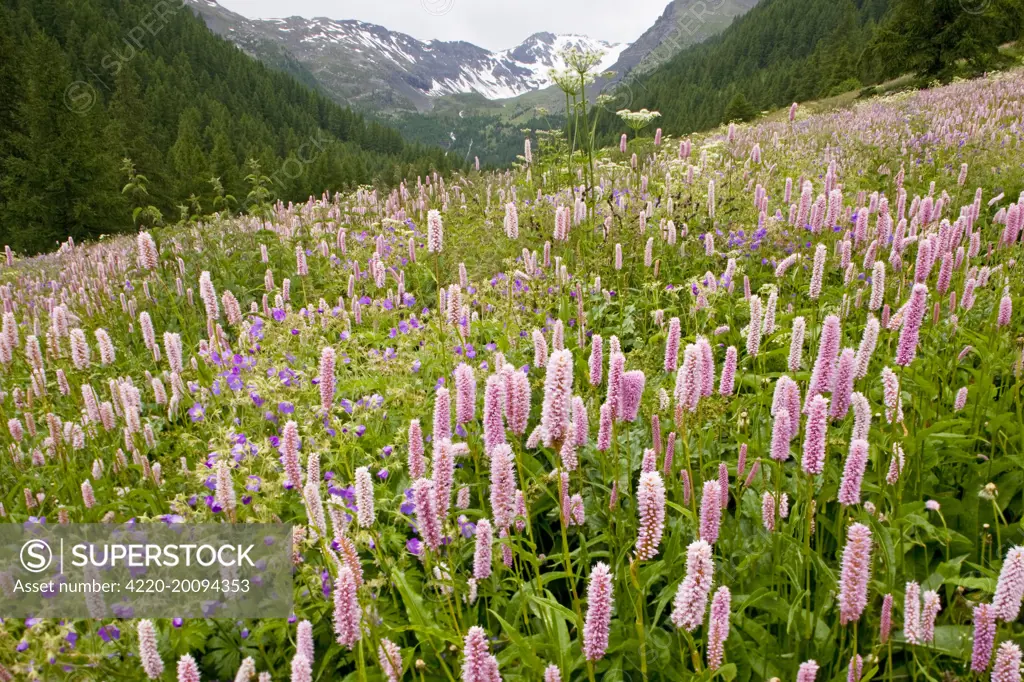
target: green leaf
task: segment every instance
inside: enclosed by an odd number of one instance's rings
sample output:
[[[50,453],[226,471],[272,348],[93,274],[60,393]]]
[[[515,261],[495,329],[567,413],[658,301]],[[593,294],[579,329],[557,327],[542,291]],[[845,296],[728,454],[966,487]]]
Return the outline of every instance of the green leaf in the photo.
[[[493,610],[489,610],[492,615],[500,622],[503,630],[512,642],[514,646],[509,649],[510,655],[518,654],[527,665],[538,674],[542,674],[545,666],[543,662],[536,656],[535,649],[536,647],[528,642],[526,638],[521,635],[517,629],[505,620]]]

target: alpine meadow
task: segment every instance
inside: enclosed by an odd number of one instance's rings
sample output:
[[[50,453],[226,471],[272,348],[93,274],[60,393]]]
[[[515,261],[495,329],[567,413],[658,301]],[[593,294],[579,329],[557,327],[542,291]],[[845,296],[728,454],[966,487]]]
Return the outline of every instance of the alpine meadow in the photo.
[[[145,0],[3,0],[0,31],[0,262],[0,526],[33,534],[88,523],[129,535],[199,526],[285,528],[290,617],[216,618],[227,595],[209,592],[201,616],[146,617],[145,602],[114,598],[92,618],[0,615],[0,681],[583,682],[1021,682],[1024,639],[1024,104],[1024,8],[1014,0],[762,0],[720,32],[598,95],[600,50],[565,48],[551,77],[565,106],[554,130],[518,129],[516,161],[500,168],[404,138],[369,112],[336,100],[286,51],[258,61],[179,6],[107,85],[88,75],[154,7]],[[13,573],[0,569],[0,607],[15,591]]]

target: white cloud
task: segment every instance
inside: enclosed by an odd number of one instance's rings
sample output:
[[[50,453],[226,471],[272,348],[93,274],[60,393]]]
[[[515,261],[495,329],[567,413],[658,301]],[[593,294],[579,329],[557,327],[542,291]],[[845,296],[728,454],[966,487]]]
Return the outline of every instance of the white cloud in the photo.
[[[328,17],[335,19],[357,19],[411,35],[419,39],[463,40],[494,51],[518,45],[528,36],[538,32],[577,33],[612,42],[633,42],[664,12],[668,0],[486,0],[217,0],[226,8],[251,18],[272,18],[285,16]]]

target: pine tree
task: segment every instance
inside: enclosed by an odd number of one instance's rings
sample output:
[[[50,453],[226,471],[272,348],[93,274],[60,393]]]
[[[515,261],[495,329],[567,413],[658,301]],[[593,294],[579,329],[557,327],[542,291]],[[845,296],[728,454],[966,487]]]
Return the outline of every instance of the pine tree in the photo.
[[[300,201],[323,192],[392,175],[394,169],[412,169],[418,174],[449,169],[452,163],[432,148],[406,142],[394,131],[339,106],[288,75],[263,66],[212,32],[187,9],[168,15],[155,35],[146,35],[144,49],[129,50],[123,39],[154,11],[152,0],[9,0],[0,4],[0,242],[22,250],[50,249],[69,235],[80,240],[133,227],[133,209],[152,206],[169,221],[180,215],[180,205],[192,217],[197,203],[205,211],[239,210],[248,192],[243,158],[259,159],[273,200]],[[135,178],[145,180],[147,201],[143,206],[136,190],[121,194],[127,175],[120,170],[125,157],[133,161]],[[323,140],[326,154],[303,154],[302,173],[283,163],[311,139]],[[353,159],[346,167],[340,157]]]
[[[202,138],[200,133],[201,113],[195,107],[191,107],[182,114],[179,122],[177,140],[169,151],[174,174],[174,187],[179,203],[193,195],[201,197],[210,190],[208,183],[211,174],[208,162],[202,146]]]
[[[724,122],[744,122],[752,120],[756,115],[756,111],[746,98],[742,92],[738,92],[733,97],[725,108],[724,117]]]
[[[923,78],[948,80],[961,73],[968,75],[981,72],[1003,61],[999,53],[1000,43],[1018,36],[1024,16],[1024,6],[1017,0],[985,0],[981,2],[968,2],[964,0],[896,0],[895,7],[872,41],[872,51],[901,70],[915,73]]]
[[[24,97],[19,106],[17,117],[21,127],[9,138],[12,149],[5,162],[4,192],[7,197],[4,240],[15,248],[32,251],[55,247],[56,242],[70,235],[80,241],[129,227],[117,175],[118,162],[103,142],[102,131],[105,113],[95,90],[84,83],[73,81],[67,60],[56,41],[42,34],[31,37],[24,66]]]

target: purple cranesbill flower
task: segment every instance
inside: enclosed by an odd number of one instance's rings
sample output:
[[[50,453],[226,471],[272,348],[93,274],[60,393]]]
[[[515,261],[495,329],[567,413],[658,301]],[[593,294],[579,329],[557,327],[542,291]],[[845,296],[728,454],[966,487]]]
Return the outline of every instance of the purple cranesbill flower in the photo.
[[[120,631],[116,625],[111,624],[102,626],[98,629],[97,633],[104,642],[109,642],[120,639]]]
[[[417,557],[421,556],[423,549],[422,542],[416,538],[412,538],[407,541],[406,546],[407,551]]]
[[[193,422],[201,422],[204,420],[205,410],[201,403],[196,402],[188,411],[189,416]]]
[[[474,536],[476,532],[476,524],[468,521],[464,515],[460,515],[458,521],[460,533],[464,538],[468,539]]]
[[[177,617],[172,619],[172,623],[173,627],[178,628],[182,627],[183,623],[183,619],[179,617]]]
[[[28,649],[30,645],[28,641],[23,638],[16,647],[16,651],[20,653]]]

